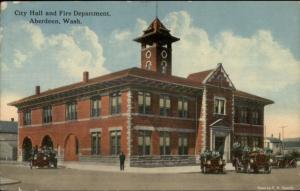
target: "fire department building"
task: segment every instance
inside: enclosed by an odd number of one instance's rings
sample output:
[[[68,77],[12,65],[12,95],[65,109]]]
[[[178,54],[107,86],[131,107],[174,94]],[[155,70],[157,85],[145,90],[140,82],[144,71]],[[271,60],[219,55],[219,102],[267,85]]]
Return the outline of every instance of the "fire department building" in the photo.
[[[133,40],[141,44],[141,68],[131,68],[90,79],[88,72],[83,72],[83,78],[81,82],[42,92],[37,85],[35,94],[9,104],[18,108],[19,122],[19,133],[18,152],[19,160],[28,160],[32,147],[36,145],[52,147],[57,152],[60,159],[66,161],[82,161],[117,162],[120,151],[124,152],[130,166],[154,166],[185,165],[195,163],[197,154],[205,149],[214,149],[223,153],[224,159],[229,160],[232,143],[238,141],[244,145],[263,147],[264,117],[264,106],[274,102],[261,97],[237,90],[221,64],[210,70],[190,74],[187,78],[179,77],[172,75],[172,44],[180,39],[171,35],[169,30],[156,18],[144,32],[143,35]]]

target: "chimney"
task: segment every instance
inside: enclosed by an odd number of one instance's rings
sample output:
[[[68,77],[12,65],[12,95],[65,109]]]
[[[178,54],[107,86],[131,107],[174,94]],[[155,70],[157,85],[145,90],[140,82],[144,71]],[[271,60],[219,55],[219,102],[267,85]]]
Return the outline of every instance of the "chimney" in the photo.
[[[11,122],[14,122],[14,118],[11,118]]]
[[[35,94],[38,95],[40,94],[40,86],[36,86],[35,89]]]
[[[83,73],[83,82],[88,82],[89,78],[89,72],[85,71]]]

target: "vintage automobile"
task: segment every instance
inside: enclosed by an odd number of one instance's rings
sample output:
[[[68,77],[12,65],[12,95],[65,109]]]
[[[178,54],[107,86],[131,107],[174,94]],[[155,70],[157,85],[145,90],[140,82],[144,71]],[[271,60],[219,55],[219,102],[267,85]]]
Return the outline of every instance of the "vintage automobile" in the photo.
[[[43,152],[38,152],[34,154],[33,155],[30,164],[30,168],[35,167],[41,168],[45,167],[52,168],[57,168],[57,160],[56,153],[53,151],[48,151]]]
[[[285,154],[287,155],[279,155],[273,156],[273,161],[272,165],[273,167],[282,168],[296,168],[297,166],[297,159],[291,155],[289,154]]]
[[[263,169],[265,173],[271,173],[273,159],[271,157],[270,153],[265,152],[261,149],[258,148],[251,151],[249,147],[245,146],[246,147],[243,147],[238,144],[234,144],[233,147],[233,158],[232,163],[235,168],[236,172],[245,172],[249,173],[253,171],[254,172],[258,174],[259,170]]]
[[[220,156],[219,152],[213,151],[206,151],[200,155],[200,159],[201,171],[205,174],[211,172],[222,173],[226,172],[224,170],[226,164],[224,159],[223,161],[221,154]]]

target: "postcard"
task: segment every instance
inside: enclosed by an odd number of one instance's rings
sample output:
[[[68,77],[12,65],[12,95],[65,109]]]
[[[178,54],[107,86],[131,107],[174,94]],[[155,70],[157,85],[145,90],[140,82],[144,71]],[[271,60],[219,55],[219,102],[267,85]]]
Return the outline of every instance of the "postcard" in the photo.
[[[300,2],[263,2],[157,1],[61,1],[57,2],[13,1],[9,2],[3,1],[1,5],[0,36],[0,121],[0,190],[238,190],[299,190],[300,128],[300,51]]]

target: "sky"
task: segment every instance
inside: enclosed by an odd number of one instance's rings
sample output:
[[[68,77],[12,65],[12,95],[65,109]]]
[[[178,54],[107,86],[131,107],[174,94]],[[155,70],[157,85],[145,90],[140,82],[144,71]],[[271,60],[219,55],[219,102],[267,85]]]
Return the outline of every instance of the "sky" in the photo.
[[[300,137],[300,2],[295,1],[291,2],[195,2],[191,1],[179,2],[162,1],[157,3],[157,16],[171,32],[171,34],[182,39],[173,44],[173,75],[185,77],[190,73],[215,68],[218,63],[222,64],[237,89],[273,100],[274,104],[265,107],[265,115],[266,135],[278,137],[285,125],[284,137]],[[81,81],[83,71],[90,71],[91,78],[132,67],[140,67],[140,45],[131,40],[141,35],[156,15],[156,2],[137,2],[133,1],[121,2],[76,2],[1,2],[0,39],[0,83],[1,91],[0,120],[9,120],[13,117],[17,119],[16,108],[7,106],[7,103],[34,94],[35,85],[40,85],[42,91]],[[30,23],[30,19],[58,19],[62,24],[40,24]],[[82,12],[109,12],[108,16],[75,16],[73,11]],[[81,24],[64,24],[62,19],[79,19]],[[42,16],[29,15],[30,11],[40,11],[44,12]],[[63,13],[71,12],[71,16],[58,16],[59,12]],[[56,12],[56,16],[45,16],[46,12]]]

